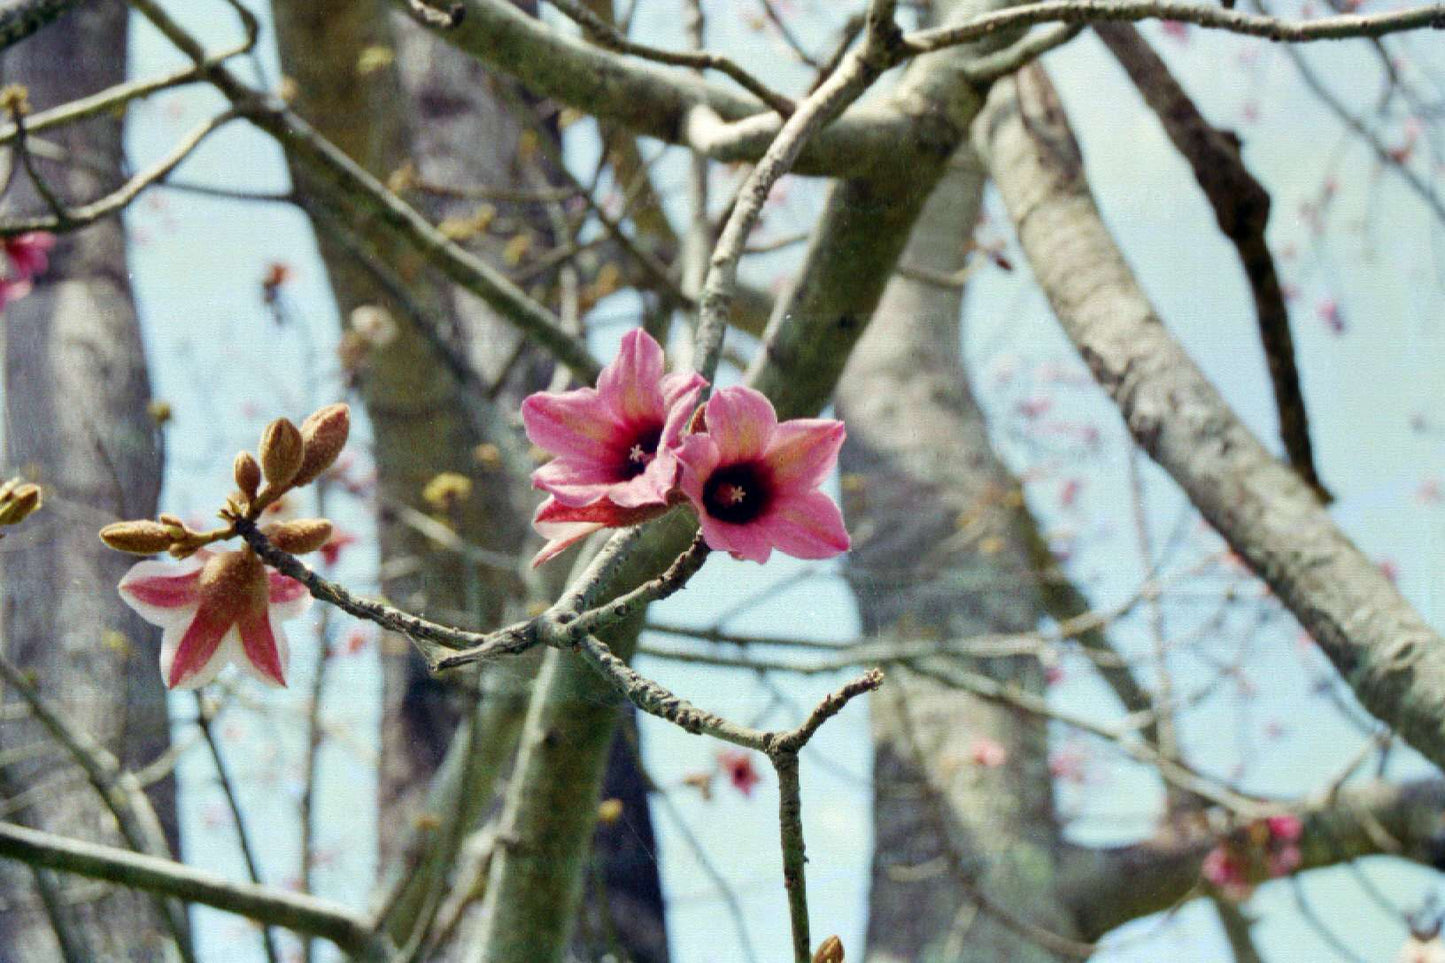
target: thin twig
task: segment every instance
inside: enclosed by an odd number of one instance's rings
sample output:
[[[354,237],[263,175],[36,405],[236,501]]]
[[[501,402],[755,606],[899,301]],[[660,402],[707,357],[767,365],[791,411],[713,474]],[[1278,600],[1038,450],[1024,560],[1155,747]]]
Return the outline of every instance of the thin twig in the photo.
[[[223,753],[213,730],[213,717],[215,710],[198,690],[194,693],[197,712],[196,721],[213,761],[218,781],[232,818],[241,852],[249,877],[254,884],[263,884],[254,851],[245,823],[242,811],[226,766]],[[262,945],[269,963],[277,963],[280,959],[276,945],[274,933],[269,925],[262,925],[261,930]]]
[[[674,66],[685,66],[702,70],[713,69],[725,74],[784,118],[796,109],[790,100],[772,90],[728,57],[705,51],[671,51],[632,41],[610,24],[575,0],[550,0],[552,4],[578,24],[590,40],[607,49]]]

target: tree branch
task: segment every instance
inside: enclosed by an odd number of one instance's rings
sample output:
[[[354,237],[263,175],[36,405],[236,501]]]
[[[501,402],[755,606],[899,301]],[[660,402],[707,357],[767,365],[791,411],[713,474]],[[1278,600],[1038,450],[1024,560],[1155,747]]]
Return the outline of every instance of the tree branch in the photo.
[[[1102,221],[1085,182],[1078,148],[1045,74],[1036,65],[996,87],[975,131],[1034,271],[1059,320],[1102,387],[1115,400],[1134,438],[1180,485],[1203,515],[1279,597],[1340,671],[1363,705],[1439,766],[1445,763],[1445,644],[1378,569],[1337,527],[1315,495],[1295,474],[1273,458],[1242,423],[1166,329],[1138,285]]]
[[[390,948],[371,931],[369,922],[347,907],[325,900],[247,883],[233,883],[217,875],[168,860],[50,834],[0,822],[0,857],[207,905],[296,932],[326,938],[345,951],[369,963],[385,963]]]
[[[1069,845],[1065,849],[1060,888],[1079,922],[1084,938],[1094,940],[1130,921],[1169,909],[1200,894],[1200,865],[1205,855],[1219,842],[1218,836],[1181,826],[1168,828],[1152,839],[1126,846],[1097,848]],[[1303,822],[1300,872],[1329,867],[1371,855],[1391,855],[1429,866],[1440,866],[1445,856],[1445,839],[1439,823],[1445,807],[1445,781],[1436,778],[1405,783],[1373,782],[1342,790],[1331,797],[1314,800],[1297,812]]]
[[[1253,294],[1260,336],[1273,386],[1280,434],[1291,465],[1328,502],[1330,498],[1319,477],[1314,461],[1307,412],[1300,384],[1287,307],[1266,235],[1271,203],[1270,196],[1244,165],[1237,136],[1211,126],[1162,60],[1132,25],[1119,23],[1096,25],[1095,31],[1118,60],[1164,128],[1171,141],[1190,164],[1200,186],[1213,209],[1222,232],[1234,243]]]

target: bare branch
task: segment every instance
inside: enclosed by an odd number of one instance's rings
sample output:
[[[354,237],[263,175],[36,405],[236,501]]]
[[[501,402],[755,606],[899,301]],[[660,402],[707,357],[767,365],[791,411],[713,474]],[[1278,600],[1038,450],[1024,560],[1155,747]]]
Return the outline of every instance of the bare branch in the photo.
[[[371,931],[369,922],[348,908],[326,900],[252,884],[231,882],[218,875],[168,860],[68,838],[0,822],[0,857],[200,903],[293,931],[325,938],[367,963],[385,963],[390,947]]]
[[[1296,474],[1275,460],[1242,423],[1160,321],[1129,270],[1094,205],[1065,116],[1043,72],[1035,66],[996,87],[975,131],[1034,270],[1059,320],[1104,389],[1116,401],[1135,440],[1180,484],[1197,508],[1268,585],[1318,643],[1366,708],[1437,764],[1445,764],[1445,735],[1438,722],[1445,713],[1445,644],[1378,569],[1338,528],[1315,495]]]
[[[923,54],[985,37],[1005,29],[1050,22],[1089,23],[1167,19],[1282,42],[1296,43],[1382,36],[1395,32],[1445,28],[1445,4],[1431,4],[1383,14],[1336,16],[1294,21],[1179,0],[1044,0],[982,15],[956,25],[911,33],[903,38],[902,48],[909,55]]]
[[[1330,498],[1319,477],[1314,460],[1307,413],[1297,369],[1288,311],[1266,234],[1271,204],[1269,195],[1243,164],[1238,138],[1211,126],[1169,71],[1167,65],[1130,24],[1099,24],[1095,30],[1126,71],[1178,150],[1190,164],[1224,234],[1234,243],[1252,290],[1261,339],[1274,391],[1280,434],[1291,464],[1327,502]]]

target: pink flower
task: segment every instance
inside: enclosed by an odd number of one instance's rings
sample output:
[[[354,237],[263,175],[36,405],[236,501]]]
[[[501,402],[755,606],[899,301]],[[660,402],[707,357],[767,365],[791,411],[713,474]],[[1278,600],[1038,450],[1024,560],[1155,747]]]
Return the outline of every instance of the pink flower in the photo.
[[[1303,830],[1303,824],[1299,817],[1290,814],[1267,817],[1265,821],[1271,839],[1288,843],[1295,843],[1301,838]]]
[[[233,661],[267,684],[284,687],[288,648],[286,637],[279,623],[302,614],[311,598],[302,584],[267,568],[249,549],[214,553],[203,550],[177,565],[156,561],[140,561],[122,578],[119,588],[122,599],[145,620],[163,628],[160,668],[167,688],[197,688],[213,679],[224,665]]]
[[[750,797],[754,786],[762,781],[752,762],[752,754],[742,750],[725,750],[718,755],[719,764],[726,774],[732,786],[745,796]]]
[[[17,280],[28,280],[46,271],[48,267],[48,253],[56,244],[56,237],[49,232],[35,231],[4,239],[4,250],[9,260],[12,269],[8,276]]]
[[[835,464],[846,433],[842,422],[823,419],[796,419],[779,424],[770,401],[754,389],[740,386],[720,389],[707,402],[705,414],[706,432],[687,436],[677,456],[682,465],[681,488],[698,512],[705,540],[712,549],[729,551],[735,558],[766,562],[774,548],[801,559],[823,559],[845,552],[851,545],[838,506],[817,488]]]
[[[1244,862],[1227,846],[1222,844],[1216,846],[1206,854],[1201,867],[1201,874],[1205,880],[1220,890],[1225,897],[1238,902],[1248,898],[1253,888],[1249,881]]]
[[[675,451],[705,382],[696,372],[665,375],[663,351],[656,341],[640,328],[625,334],[618,357],[601,372],[596,387],[557,393],[536,393],[524,400],[522,412],[527,435],[533,443],[557,456],[533,474],[533,485],[552,496],[541,507],[533,524],[550,542],[533,562],[539,564],[596,529],[634,524],[666,508],[678,477]]]

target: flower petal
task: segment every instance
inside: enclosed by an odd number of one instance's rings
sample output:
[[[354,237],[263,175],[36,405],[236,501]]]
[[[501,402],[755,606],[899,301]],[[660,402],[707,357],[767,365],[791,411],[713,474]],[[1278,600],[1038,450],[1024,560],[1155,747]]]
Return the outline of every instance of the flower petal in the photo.
[[[745,386],[733,386],[716,391],[708,401],[706,411],[707,434],[713,438],[719,449],[720,463],[725,465],[761,457],[767,448],[772,434],[777,424],[776,413],[770,401],[760,392]]]
[[[709,547],[715,550],[729,552],[734,558],[765,563],[770,557],[772,546],[757,523],[739,525],[722,522],[706,514],[700,514],[700,520],[704,538]]]
[[[629,509],[666,504],[668,494],[674,486],[677,473],[677,464],[675,456],[656,457],[641,474],[627,481],[615,484],[606,492],[605,499],[620,508]]]
[[[532,475],[533,486],[554,496],[561,502],[571,505],[585,505],[604,497],[616,482],[616,470],[608,465],[591,460],[563,456],[555,459],[541,466]]]
[[[692,503],[700,517],[705,515],[703,500],[703,485],[719,464],[720,454],[715,439],[708,435],[687,436],[674,454],[681,468],[678,485]]]
[[[222,639],[234,626],[234,621],[216,606],[203,605],[196,612],[194,617],[184,626],[168,626],[163,635],[161,657],[161,670],[167,688],[196,688],[213,679],[225,662],[220,651]]]
[[[784,553],[800,559],[828,559],[849,549],[850,541],[838,506],[824,493],[815,491],[785,496],[752,525],[771,544]]]
[[[253,675],[266,684],[286,688],[285,669],[290,657],[285,635],[271,611],[250,612],[238,622],[239,635],[244,657],[243,664]]]
[[[688,395],[697,393],[708,383],[698,372],[689,372],[677,372],[664,376],[661,381],[661,391],[665,410],[671,413],[675,406]],[[691,416],[692,411],[696,406],[695,399],[684,416],[684,421]]]
[[[772,470],[774,482],[781,488],[803,490],[815,488],[822,482],[835,465],[846,434],[844,423],[830,419],[795,419],[780,423],[773,434],[764,459]]]
[[[533,528],[549,542],[533,560],[533,568],[554,557],[575,542],[602,528],[631,526],[661,515],[669,509],[665,503],[631,508],[620,507],[604,499],[586,506],[569,506],[549,497],[539,507],[533,519]]]
[[[532,560],[531,565],[536,568],[559,555],[572,545],[605,527],[599,523],[575,522],[570,523],[560,522],[558,523],[544,523],[536,527],[546,535],[551,534],[550,538]]]
[[[298,617],[308,609],[311,603],[311,596],[304,583],[267,568],[268,590],[268,604],[274,617],[283,621]]]
[[[640,327],[624,334],[618,356],[598,374],[597,395],[618,420],[623,422],[644,421],[658,422],[664,416],[663,397],[660,383],[663,377],[664,359],[662,347]]]
[[[199,581],[206,554],[198,553],[179,563],[155,561],[142,561],[133,566],[120,581],[118,590],[122,600],[148,622],[165,627],[180,618],[189,621],[189,615],[199,603]]]
[[[522,404],[522,415],[527,436],[536,445],[557,455],[609,463],[614,457],[615,450],[627,442],[622,426],[613,416],[594,389],[582,388],[560,393],[539,392],[529,396]]]

